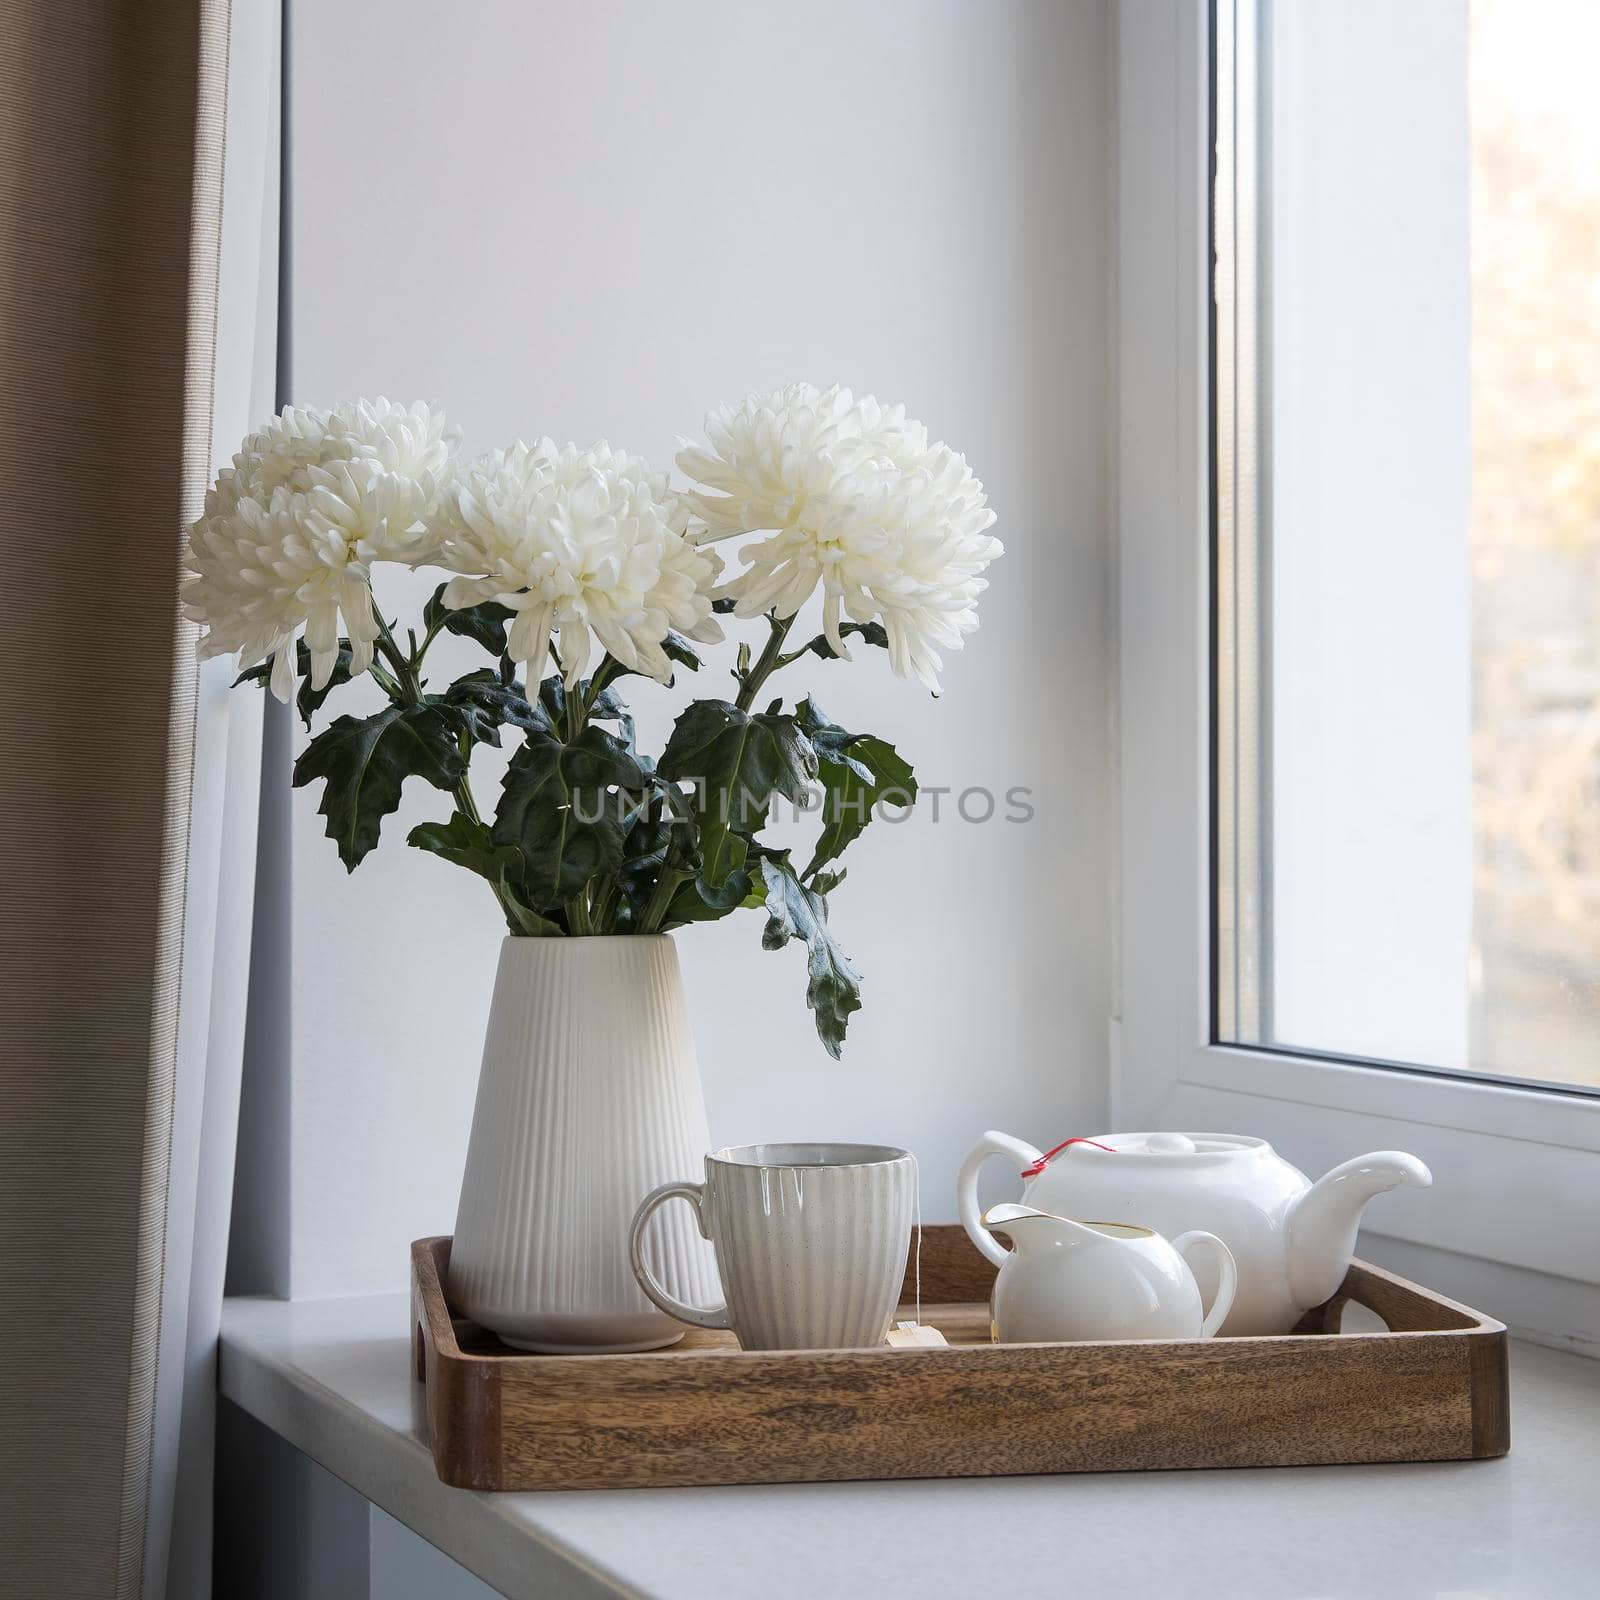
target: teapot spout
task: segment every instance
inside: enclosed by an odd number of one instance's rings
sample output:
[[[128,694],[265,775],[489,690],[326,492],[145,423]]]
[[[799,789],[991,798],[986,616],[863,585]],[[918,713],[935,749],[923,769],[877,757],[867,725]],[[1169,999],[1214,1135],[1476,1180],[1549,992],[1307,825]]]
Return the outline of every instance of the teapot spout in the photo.
[[[1431,1186],[1433,1176],[1425,1164],[1411,1155],[1395,1150],[1362,1155],[1333,1168],[1296,1200],[1289,1213],[1287,1242],[1291,1287],[1299,1304],[1307,1308],[1323,1303],[1336,1292],[1347,1270],[1365,1207],[1374,1196],[1403,1185],[1421,1188]]]

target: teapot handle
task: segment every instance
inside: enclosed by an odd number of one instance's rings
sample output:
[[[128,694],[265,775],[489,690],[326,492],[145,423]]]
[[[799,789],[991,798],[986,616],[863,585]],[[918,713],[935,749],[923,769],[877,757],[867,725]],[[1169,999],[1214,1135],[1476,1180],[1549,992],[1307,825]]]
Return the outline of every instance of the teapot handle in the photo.
[[[979,1170],[986,1159],[998,1155],[1007,1157],[1019,1172],[1042,1159],[1041,1152],[1024,1141],[992,1129],[984,1134],[962,1162],[957,1181],[958,1216],[974,1246],[996,1267],[1004,1266],[1010,1253],[982,1223],[977,1188]]]
[[[1186,1259],[1191,1246],[1202,1244],[1210,1247],[1215,1255],[1219,1272],[1219,1283],[1211,1306],[1204,1317],[1199,1337],[1210,1338],[1216,1334],[1232,1306],[1237,1288],[1237,1271],[1235,1259],[1227,1244],[1213,1233],[1193,1229],[1172,1240],[1173,1248]]]

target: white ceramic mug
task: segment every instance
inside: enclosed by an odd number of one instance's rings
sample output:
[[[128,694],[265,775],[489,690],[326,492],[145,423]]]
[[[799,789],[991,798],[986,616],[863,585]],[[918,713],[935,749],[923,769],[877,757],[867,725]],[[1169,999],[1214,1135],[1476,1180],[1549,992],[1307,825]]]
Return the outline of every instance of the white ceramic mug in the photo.
[[[914,1160],[906,1151],[880,1146],[843,1144],[759,1144],[724,1148],[705,1157],[705,1183],[675,1182],[658,1187],[640,1204],[633,1221],[630,1246],[633,1271],[644,1293],[667,1314],[699,1327],[734,1330],[745,1350],[862,1348],[882,1344],[900,1296],[912,1224],[916,1177]],[[693,1204],[701,1233],[713,1243],[726,1304],[708,1310],[689,1306],[668,1293],[650,1272],[644,1253],[643,1231],[654,1210],[674,1197]]]

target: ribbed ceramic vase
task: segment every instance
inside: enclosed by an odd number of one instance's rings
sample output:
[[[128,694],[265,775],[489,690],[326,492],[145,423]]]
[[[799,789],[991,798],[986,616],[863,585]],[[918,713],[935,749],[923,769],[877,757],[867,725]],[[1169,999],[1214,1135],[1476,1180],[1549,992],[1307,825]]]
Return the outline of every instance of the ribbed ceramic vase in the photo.
[[[629,1257],[630,1222],[640,1200],[659,1184],[700,1168],[709,1144],[703,1098],[675,946],[664,936],[508,937],[502,946],[450,1259],[448,1296],[456,1310],[518,1348],[550,1353],[629,1352],[661,1347],[681,1338],[685,1329],[650,1303],[634,1279]],[[648,1245],[654,1269],[679,1297],[703,1306],[719,1299],[715,1259],[685,1207],[659,1218]]]

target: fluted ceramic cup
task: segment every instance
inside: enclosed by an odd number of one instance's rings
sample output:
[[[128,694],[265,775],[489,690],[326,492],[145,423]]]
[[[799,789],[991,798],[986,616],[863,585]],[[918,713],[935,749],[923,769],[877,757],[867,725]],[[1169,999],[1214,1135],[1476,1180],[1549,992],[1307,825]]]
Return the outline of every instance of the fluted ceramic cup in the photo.
[[[639,1206],[632,1225],[631,1256],[635,1276],[647,1296],[667,1314],[699,1327],[734,1330],[745,1350],[862,1348],[882,1345],[901,1292],[915,1199],[915,1164],[908,1152],[884,1146],[844,1144],[759,1144],[724,1148],[705,1157],[705,1183],[673,1182],[655,1189]],[[643,1251],[643,1231],[652,1212],[672,1198],[686,1199],[695,1209],[700,1231],[713,1244],[726,1304],[710,1309],[691,1307],[667,1292],[651,1273]]]

